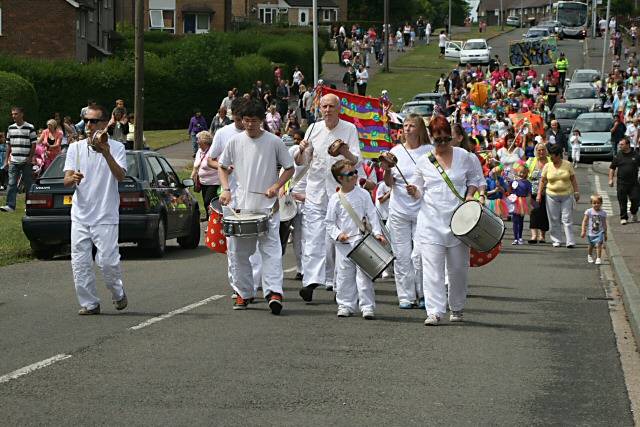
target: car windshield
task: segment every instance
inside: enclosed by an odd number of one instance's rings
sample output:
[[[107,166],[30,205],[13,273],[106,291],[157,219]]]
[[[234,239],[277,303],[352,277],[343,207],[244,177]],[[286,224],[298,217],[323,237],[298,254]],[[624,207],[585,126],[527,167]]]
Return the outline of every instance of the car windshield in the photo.
[[[597,76],[597,74],[593,73],[577,73],[572,81],[572,82],[579,83],[589,83],[593,81]]]
[[[432,104],[422,104],[420,105],[412,105],[403,107],[401,113],[404,114],[418,114],[424,116],[428,116],[432,114],[434,109]]]
[[[548,31],[544,30],[529,30],[527,34],[527,37],[543,37],[548,35]]]
[[[565,99],[582,99],[595,98],[596,94],[595,93],[595,89],[591,88],[568,88],[565,93]]]
[[[580,114],[588,112],[588,109],[571,106],[556,106],[553,110],[554,115],[558,119],[573,119],[577,118]]]
[[[467,50],[479,50],[486,49],[486,44],[485,42],[481,42],[477,41],[479,42],[468,42],[464,45],[464,49]]]
[[[574,129],[579,129],[581,133],[590,132],[609,132],[613,125],[613,119],[608,117],[600,117],[596,118],[583,118],[576,121],[574,125]]]
[[[62,154],[57,156],[51,164],[45,171],[42,176],[42,178],[60,178],[64,177],[64,166],[66,155]],[[139,174],[134,154],[132,153],[127,153],[126,157],[127,163],[127,176],[131,176],[139,178],[138,174]]]

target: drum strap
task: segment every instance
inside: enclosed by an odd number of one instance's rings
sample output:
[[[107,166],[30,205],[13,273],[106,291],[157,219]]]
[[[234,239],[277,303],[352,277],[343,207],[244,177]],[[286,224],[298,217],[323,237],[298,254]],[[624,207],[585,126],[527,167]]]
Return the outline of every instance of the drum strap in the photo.
[[[440,174],[445,182],[452,191],[456,197],[462,201],[466,200],[459,194],[459,193],[444,169],[439,163],[432,152],[429,152],[427,156],[436,169]]]
[[[348,201],[342,191],[339,191],[338,193],[341,204],[346,211],[362,233],[365,234],[370,231],[367,226],[358,216],[352,206]]]

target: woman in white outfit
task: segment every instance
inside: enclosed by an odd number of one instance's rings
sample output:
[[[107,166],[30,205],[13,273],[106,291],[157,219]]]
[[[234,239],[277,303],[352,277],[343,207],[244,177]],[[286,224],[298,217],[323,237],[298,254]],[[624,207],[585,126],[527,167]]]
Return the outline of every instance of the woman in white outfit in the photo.
[[[427,315],[425,325],[431,326],[439,324],[447,309],[447,298],[451,312],[450,321],[460,323],[463,319],[463,311],[466,300],[468,271],[470,259],[469,247],[454,236],[449,226],[454,211],[462,202],[458,196],[470,201],[477,190],[478,165],[464,149],[452,146],[452,133],[450,124],[443,115],[432,119],[429,125],[429,129],[434,147],[432,159],[441,166],[458,194],[454,193],[428,155],[418,159],[413,185],[407,186],[407,193],[421,202],[414,243],[421,255],[423,271],[423,281]],[[448,292],[445,283],[445,269],[449,279]]]
[[[410,183],[415,175],[417,160],[422,157],[433,148],[429,143],[427,131],[423,120],[420,115],[411,114],[404,119],[403,130],[403,145],[397,145],[390,150],[398,160],[397,167],[391,168],[387,161],[381,161],[381,165],[384,170],[384,182],[391,190],[387,226],[389,230],[393,252],[396,257],[394,264],[394,273],[400,309],[425,308],[422,284],[422,266],[420,256],[415,250],[413,242],[416,233],[417,219],[420,208],[420,202],[407,193],[406,184],[398,169]]]

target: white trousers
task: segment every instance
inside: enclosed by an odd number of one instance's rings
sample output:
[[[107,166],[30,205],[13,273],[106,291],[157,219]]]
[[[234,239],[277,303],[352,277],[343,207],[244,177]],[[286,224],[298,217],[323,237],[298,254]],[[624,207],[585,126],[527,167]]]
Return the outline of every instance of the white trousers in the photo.
[[[302,211],[304,209],[303,205],[299,206],[298,212],[293,219],[291,225],[294,227],[291,233],[292,239],[292,243],[294,255],[296,259],[296,267],[298,273],[303,273],[303,251],[304,247],[303,228],[303,219],[304,215]]]
[[[571,152],[573,162],[577,164],[580,160],[580,146],[572,145],[572,154]]]
[[[262,258],[261,281],[265,297],[271,293],[277,293],[283,296],[283,288],[282,250],[280,245],[279,230],[280,222],[278,213],[269,220],[267,234],[259,237],[230,237],[229,240],[233,240],[232,251],[228,246],[228,255],[233,272],[233,279],[231,284],[235,292],[243,298],[248,299],[255,296],[256,282],[260,283],[254,276],[251,257],[257,252]],[[255,257],[254,265],[258,264]]]
[[[76,293],[79,304],[88,309],[93,309],[101,303],[97,293],[95,272],[93,266],[92,249],[94,244],[97,250],[95,259],[97,266],[101,269],[106,287],[111,291],[113,301],[121,300],[124,295],[118,241],[119,230],[117,224],[88,226],[72,221],[71,232],[71,261]]]
[[[562,196],[554,196],[546,195],[546,208],[549,221],[549,233],[552,243],[562,243],[562,231],[564,228],[564,235],[567,245],[575,245],[575,241],[573,231],[573,219],[574,199],[572,195]]]
[[[325,269],[325,284],[328,286],[335,286],[336,276],[336,247],[337,243],[326,233],[325,246],[326,250]]]
[[[467,245],[461,244],[451,247],[434,244],[421,244],[419,249],[422,257],[424,292],[427,315],[433,314],[442,317],[446,314],[447,302],[447,286],[445,282],[445,269],[448,276],[448,303],[452,311],[463,311],[466,302],[468,273],[470,256],[470,250]]]
[[[257,295],[258,288],[262,285],[262,258],[258,249],[249,258],[251,265],[254,284],[254,296]],[[235,289],[233,285],[234,281],[235,261],[235,257],[227,256],[228,266],[228,281],[231,287]],[[227,237],[227,253],[229,254],[236,251],[236,240]],[[256,243],[256,250],[257,248],[257,241]]]
[[[397,292],[399,303],[414,303],[423,296],[422,262],[420,256],[413,243],[413,239],[416,231],[417,218],[394,213],[390,213],[389,217],[386,224],[389,230],[394,255],[396,258],[394,262],[394,273]]]
[[[327,235],[325,222],[327,209],[326,205],[318,205],[307,200],[304,205],[303,214],[303,237],[304,241],[303,264],[303,286],[307,286],[311,284],[325,284],[326,274],[325,269],[327,266]]]
[[[361,311],[368,310],[373,310],[375,307],[375,296],[373,283],[347,256],[355,244],[336,243],[336,264],[337,268],[336,281],[336,302],[340,308],[346,308],[355,313],[358,305]]]

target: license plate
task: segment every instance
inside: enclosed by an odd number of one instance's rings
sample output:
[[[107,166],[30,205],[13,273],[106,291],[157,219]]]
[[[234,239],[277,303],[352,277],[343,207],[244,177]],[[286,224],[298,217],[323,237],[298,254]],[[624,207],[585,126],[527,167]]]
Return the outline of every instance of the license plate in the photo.
[[[603,148],[599,147],[584,147],[584,151],[587,152],[599,152],[603,150]]]
[[[63,198],[63,204],[66,205],[71,205],[72,203],[72,195],[65,195]]]

